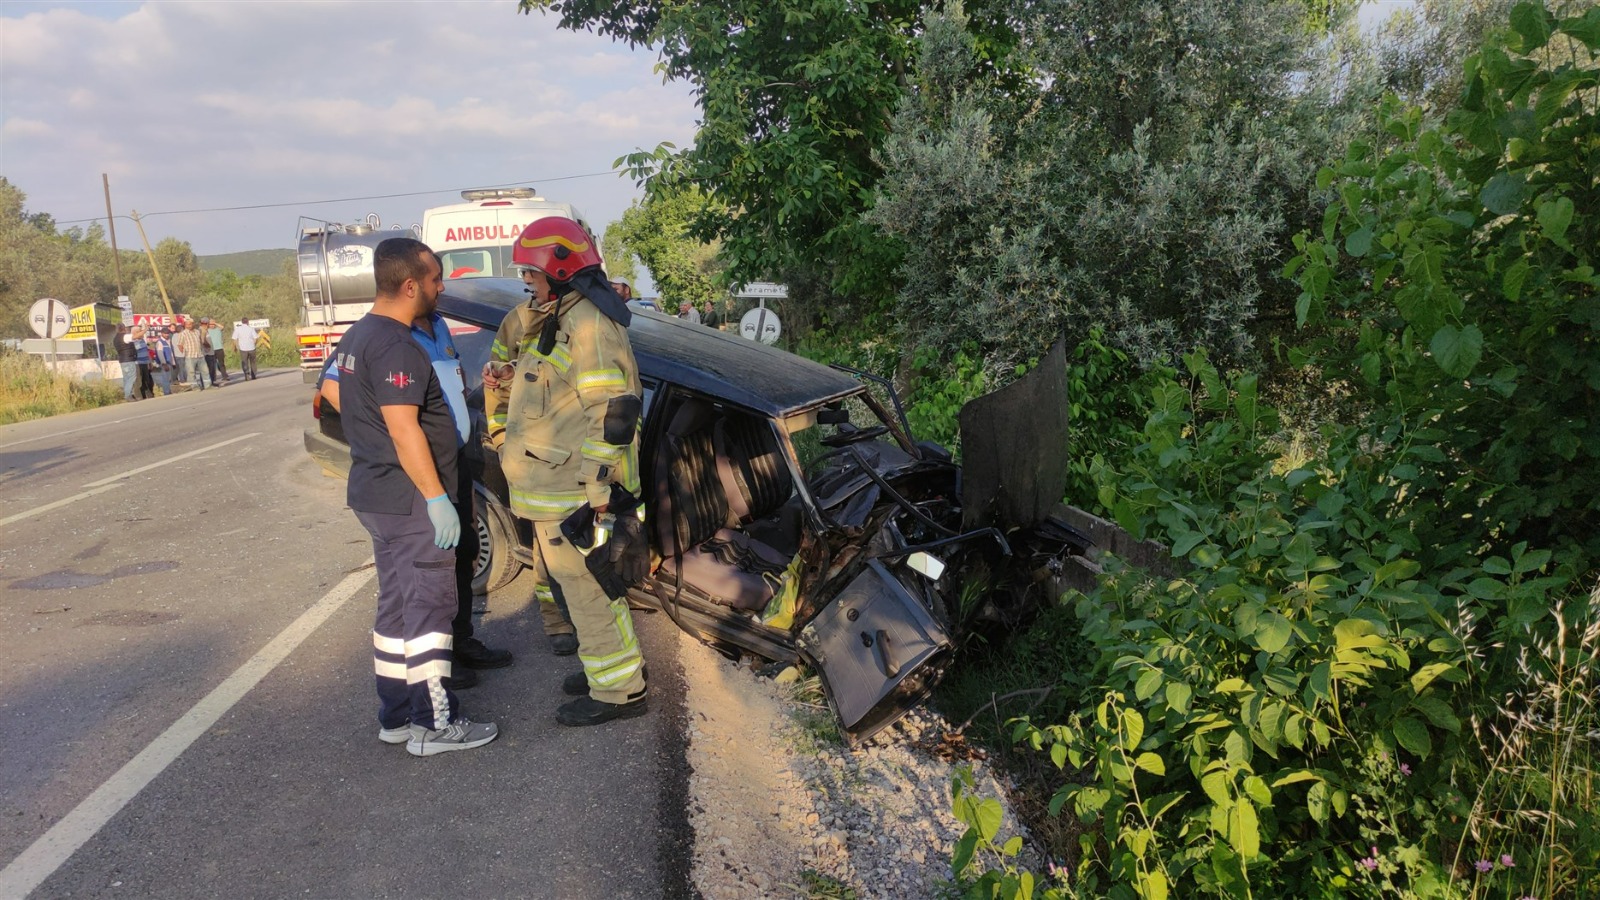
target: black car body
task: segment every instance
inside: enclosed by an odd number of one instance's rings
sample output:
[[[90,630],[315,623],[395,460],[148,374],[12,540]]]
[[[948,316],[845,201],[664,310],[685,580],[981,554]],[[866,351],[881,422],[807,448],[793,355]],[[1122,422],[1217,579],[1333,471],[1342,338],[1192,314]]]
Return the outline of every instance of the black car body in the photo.
[[[997,572],[1018,556],[1006,534],[963,505],[962,469],[942,447],[913,441],[892,391],[879,379],[818,364],[775,348],[637,308],[628,331],[644,384],[641,463],[652,558],[652,575],[629,596],[635,606],[663,611],[683,630],[716,646],[745,650],[775,661],[805,661],[815,668],[851,742],[865,740],[930,693],[951,658],[951,632],[969,569]],[[507,487],[495,450],[471,445],[466,456],[476,478],[480,544],[476,587],[489,591],[508,583],[530,559],[531,525],[510,514]],[[483,416],[481,369],[498,326],[509,310],[527,299],[522,283],[510,278],[450,280],[438,308],[449,321],[468,381],[470,410]],[[323,404],[317,426],[306,431],[306,448],[327,470],[347,473],[350,459],[336,415]],[[1029,441],[1056,438],[1062,422],[1037,415],[1038,397],[1015,398],[1038,421],[1007,439],[1024,455]],[[1086,542],[1058,527],[1046,530],[1046,555],[1080,552]],[[1011,497],[1049,490],[1018,476]],[[1005,506],[1005,492],[988,486],[985,506]],[[1035,546],[1026,565],[1038,565],[1040,552]]]

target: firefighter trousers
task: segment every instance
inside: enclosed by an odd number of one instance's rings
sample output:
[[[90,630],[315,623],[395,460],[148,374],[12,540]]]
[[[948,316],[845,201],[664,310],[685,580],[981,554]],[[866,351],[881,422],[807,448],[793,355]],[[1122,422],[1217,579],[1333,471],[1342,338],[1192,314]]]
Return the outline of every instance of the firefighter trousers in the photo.
[[[434,730],[446,727],[456,716],[457,700],[441,681],[452,673],[452,620],[458,611],[454,551],[434,546],[434,530],[420,492],[414,490],[411,512],[397,515],[357,511],[356,516],[371,535],[378,582],[378,600],[373,635],[380,725],[385,728],[400,728],[408,722]]]
[[[638,696],[644,689],[642,657],[626,600],[610,600],[585,565],[584,555],[561,534],[560,521],[534,522],[540,581],[551,586],[565,605],[579,643],[578,654],[588,680],[590,697],[603,702],[622,703]]]
[[[534,587],[534,599],[537,603],[544,631],[547,636],[553,636],[561,634],[575,634],[575,629],[566,612],[564,598],[558,596],[547,573],[541,563],[536,568],[535,576],[538,580]]]

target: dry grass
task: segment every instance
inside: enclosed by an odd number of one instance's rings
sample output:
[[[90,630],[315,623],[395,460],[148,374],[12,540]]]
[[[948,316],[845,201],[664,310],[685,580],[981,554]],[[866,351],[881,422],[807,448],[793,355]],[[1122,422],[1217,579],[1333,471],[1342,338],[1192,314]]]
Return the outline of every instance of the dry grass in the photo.
[[[122,395],[121,385],[103,381],[83,382],[50,370],[38,359],[26,354],[0,350],[0,425],[48,417],[78,410],[94,408],[120,402]]]
[[[1501,700],[1495,721],[1485,727],[1485,756],[1493,762],[1474,802],[1467,838],[1458,852],[1456,872],[1470,871],[1470,856],[1492,860],[1516,851],[1515,865],[1526,866],[1530,894],[1539,897],[1588,897],[1600,892],[1600,704],[1595,697],[1600,685],[1600,588],[1599,584],[1576,611],[1559,604],[1552,610],[1557,626],[1555,634],[1522,653],[1517,661],[1523,677],[1521,690]],[[1473,882],[1470,897],[1499,896],[1499,892]],[[1533,858],[1525,858],[1528,848],[1536,849]]]

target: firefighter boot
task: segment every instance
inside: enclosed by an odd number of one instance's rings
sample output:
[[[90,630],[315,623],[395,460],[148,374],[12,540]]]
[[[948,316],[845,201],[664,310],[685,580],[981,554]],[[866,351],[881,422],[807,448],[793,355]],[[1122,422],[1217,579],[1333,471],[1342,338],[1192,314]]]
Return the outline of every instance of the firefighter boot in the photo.
[[[589,688],[586,673],[582,670],[571,673],[563,679],[562,689],[565,694],[572,696],[583,696],[588,694]],[[639,696],[644,696],[648,689],[648,668],[646,665],[640,672],[646,682],[646,686]]]
[[[557,710],[557,721],[561,724],[573,727],[596,725],[613,720],[641,716],[648,711],[646,693],[642,690],[622,703],[609,703],[584,696],[563,705]]]

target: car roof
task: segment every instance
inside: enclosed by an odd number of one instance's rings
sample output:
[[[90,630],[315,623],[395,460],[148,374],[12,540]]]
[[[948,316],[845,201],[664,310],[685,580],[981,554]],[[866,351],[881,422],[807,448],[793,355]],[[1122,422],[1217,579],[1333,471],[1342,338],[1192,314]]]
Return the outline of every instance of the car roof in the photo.
[[[642,375],[681,386],[714,399],[723,400],[774,418],[863,391],[864,387],[850,375],[780,349],[635,306],[628,334]],[[438,301],[441,314],[496,330],[508,311],[527,300],[527,291],[520,279],[481,277],[447,280],[445,292]]]

